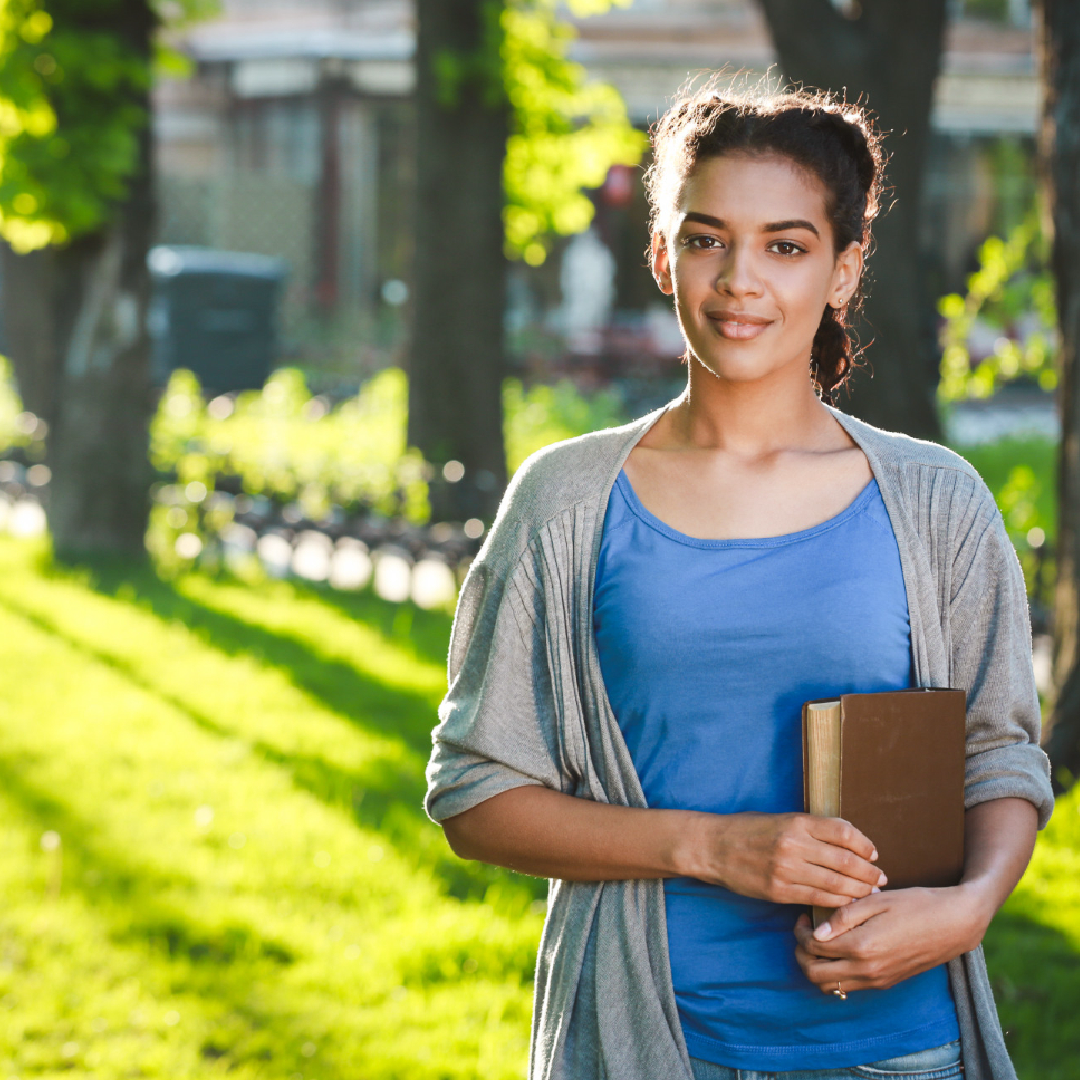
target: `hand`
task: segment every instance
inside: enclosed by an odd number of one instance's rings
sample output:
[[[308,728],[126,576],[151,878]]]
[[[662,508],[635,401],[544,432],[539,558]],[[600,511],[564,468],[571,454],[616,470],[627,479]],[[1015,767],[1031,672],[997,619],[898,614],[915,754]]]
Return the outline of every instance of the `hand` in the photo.
[[[806,914],[799,917],[795,927],[796,959],[808,979],[828,994],[842,984],[844,991],[887,988],[977,947],[989,921],[974,895],[962,885],[950,888],[910,888],[875,894],[856,900],[837,911],[814,931]]]
[[[701,815],[705,830],[695,844],[697,864],[687,871],[689,875],[725,887],[736,893],[777,903],[841,907],[886,883],[885,875],[872,863],[878,857],[873,845],[857,828],[840,819],[798,814],[737,813],[729,815]]]

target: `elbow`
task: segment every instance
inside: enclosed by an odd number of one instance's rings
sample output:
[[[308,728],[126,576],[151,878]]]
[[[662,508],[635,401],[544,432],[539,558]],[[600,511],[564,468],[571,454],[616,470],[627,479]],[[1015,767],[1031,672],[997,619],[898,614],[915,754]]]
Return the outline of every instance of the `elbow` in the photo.
[[[458,857],[464,860],[477,860],[481,858],[467,821],[463,823],[462,818],[468,817],[468,812],[442,821],[441,826],[451,849]]]

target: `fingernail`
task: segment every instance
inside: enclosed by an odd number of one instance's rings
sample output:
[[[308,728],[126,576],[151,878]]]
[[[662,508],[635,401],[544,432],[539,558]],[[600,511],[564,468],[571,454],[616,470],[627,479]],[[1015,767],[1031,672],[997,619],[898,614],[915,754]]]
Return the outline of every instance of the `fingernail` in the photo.
[[[872,894],[876,894],[881,892],[881,889],[878,887],[873,887],[872,890]]]
[[[876,861],[879,856],[877,849],[874,849],[870,858],[872,861]]]
[[[832,934],[832,928],[830,922],[824,922],[815,929],[813,935],[815,939],[820,941],[828,939]]]
[[[881,887],[887,884],[887,878],[883,871],[879,877],[878,886]]]

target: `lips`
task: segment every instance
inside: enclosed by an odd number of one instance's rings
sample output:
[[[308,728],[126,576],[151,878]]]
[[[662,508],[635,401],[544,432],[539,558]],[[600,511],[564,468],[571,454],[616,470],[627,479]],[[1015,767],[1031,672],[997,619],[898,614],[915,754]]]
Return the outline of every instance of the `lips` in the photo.
[[[731,340],[750,340],[760,335],[771,324],[772,320],[745,312],[724,311],[707,314],[709,318],[723,338]]]

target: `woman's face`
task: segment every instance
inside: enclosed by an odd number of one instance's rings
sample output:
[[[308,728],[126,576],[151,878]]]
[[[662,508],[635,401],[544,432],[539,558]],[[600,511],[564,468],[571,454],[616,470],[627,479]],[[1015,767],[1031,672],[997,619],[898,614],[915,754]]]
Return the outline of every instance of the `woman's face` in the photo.
[[[653,235],[653,272],[663,292],[674,295],[677,315],[692,356],[722,380],[750,382],[785,370],[808,379],[811,346],[826,304],[840,307],[856,290],[862,267],[862,251],[856,242],[837,255],[825,205],[825,188],[815,175],[783,155],[734,153],[701,161],[685,181],[665,234]]]

